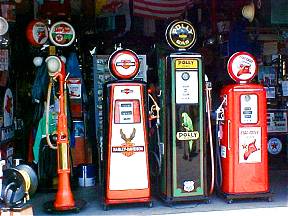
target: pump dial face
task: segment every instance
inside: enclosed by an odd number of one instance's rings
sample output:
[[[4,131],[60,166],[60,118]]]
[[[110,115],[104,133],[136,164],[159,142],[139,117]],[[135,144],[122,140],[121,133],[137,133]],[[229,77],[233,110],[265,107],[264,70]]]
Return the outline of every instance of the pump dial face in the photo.
[[[196,40],[196,35],[195,30],[191,23],[187,21],[182,21],[176,20],[169,24],[169,26],[167,27],[165,35],[166,35],[166,40],[167,42],[172,48],[177,49],[185,50],[189,49],[195,44]]]
[[[252,80],[257,73],[258,71],[258,67],[256,58],[249,53],[245,52],[235,52],[230,58],[227,65],[227,71],[231,78],[237,82],[242,82],[242,81],[246,82]]]
[[[136,76],[139,70],[140,63],[138,58],[136,54],[132,51],[127,49],[122,49],[124,50],[118,50],[113,53],[109,58],[109,68],[111,72],[116,78],[121,79],[131,79]]]

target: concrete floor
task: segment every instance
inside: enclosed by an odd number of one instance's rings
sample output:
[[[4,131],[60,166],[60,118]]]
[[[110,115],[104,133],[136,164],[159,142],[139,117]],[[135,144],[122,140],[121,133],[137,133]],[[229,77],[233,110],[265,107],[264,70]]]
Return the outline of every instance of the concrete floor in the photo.
[[[270,171],[271,192],[274,194],[272,203],[262,199],[246,200],[238,200],[228,205],[223,199],[216,196],[215,194],[211,196],[211,204],[199,203],[178,203],[170,207],[166,205],[161,201],[154,197],[153,198],[153,207],[149,208],[143,204],[116,205],[110,206],[108,211],[103,211],[102,205],[100,204],[99,197],[99,192],[96,187],[90,188],[79,188],[73,191],[75,199],[84,199],[87,203],[84,209],[83,209],[76,215],[168,215],[173,214],[186,216],[191,215],[196,216],[220,215],[225,216],[229,212],[234,213],[231,215],[237,215],[237,212],[240,212],[239,215],[244,215],[245,210],[248,215],[258,215],[257,212],[261,215],[268,213],[269,211],[277,213],[279,215],[285,215],[280,212],[288,212],[288,169],[283,170],[274,170]],[[43,204],[48,201],[53,199],[56,193],[37,193],[31,200],[33,207],[34,215],[47,215],[43,210]]]

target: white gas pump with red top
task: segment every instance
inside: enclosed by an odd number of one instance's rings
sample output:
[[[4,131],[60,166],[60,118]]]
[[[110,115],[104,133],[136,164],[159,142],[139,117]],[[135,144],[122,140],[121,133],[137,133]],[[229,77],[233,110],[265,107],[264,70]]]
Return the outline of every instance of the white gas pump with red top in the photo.
[[[148,120],[147,115],[147,83],[131,79],[137,75],[140,66],[138,57],[133,51],[126,49],[118,49],[109,57],[109,68],[111,72],[118,80],[106,83],[104,89],[105,106],[104,137],[104,163],[106,164],[104,178],[105,189],[104,210],[107,210],[108,205],[115,204],[139,202],[148,203],[151,208],[152,205],[150,191],[149,166],[148,159],[147,124]]]

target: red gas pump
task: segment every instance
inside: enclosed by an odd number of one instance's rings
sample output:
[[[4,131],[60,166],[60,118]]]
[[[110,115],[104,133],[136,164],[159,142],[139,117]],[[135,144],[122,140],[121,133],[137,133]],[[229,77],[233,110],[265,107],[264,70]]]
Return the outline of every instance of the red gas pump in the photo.
[[[150,191],[149,166],[148,161],[147,114],[147,88],[145,82],[130,80],[137,75],[139,67],[139,60],[136,54],[130,50],[118,49],[109,57],[109,66],[111,73],[119,80],[106,83],[104,89],[104,98],[106,98],[104,105],[105,116],[104,145],[104,160],[106,164],[105,171],[105,176],[104,211],[110,205],[114,204],[142,202],[152,206]]]
[[[217,125],[219,128],[217,136],[219,147],[219,160],[221,157],[220,174],[218,171],[218,188],[226,200],[230,203],[235,199],[252,198],[268,198],[269,202],[271,199],[271,193],[269,193],[268,161],[267,144],[266,99],[266,92],[263,86],[259,84],[248,83],[256,74],[258,69],[256,60],[251,54],[244,52],[236,52],[229,60],[227,67],[230,77],[239,83],[225,86],[221,91],[221,97],[223,101],[217,111]]]

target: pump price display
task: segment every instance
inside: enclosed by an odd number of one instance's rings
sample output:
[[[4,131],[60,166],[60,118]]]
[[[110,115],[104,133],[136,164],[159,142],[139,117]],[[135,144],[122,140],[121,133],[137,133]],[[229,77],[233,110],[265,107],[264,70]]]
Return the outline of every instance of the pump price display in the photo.
[[[241,123],[245,124],[250,123],[257,123],[258,119],[258,99],[257,95],[248,94],[246,95],[241,95],[241,100],[240,98],[241,106]]]
[[[122,102],[119,103],[120,107],[120,123],[132,123],[134,122],[133,115],[133,103],[131,102],[120,103]]]
[[[140,107],[139,100],[133,100],[116,100],[115,105],[115,123],[118,124],[128,124],[139,123],[141,122],[140,117]]]

